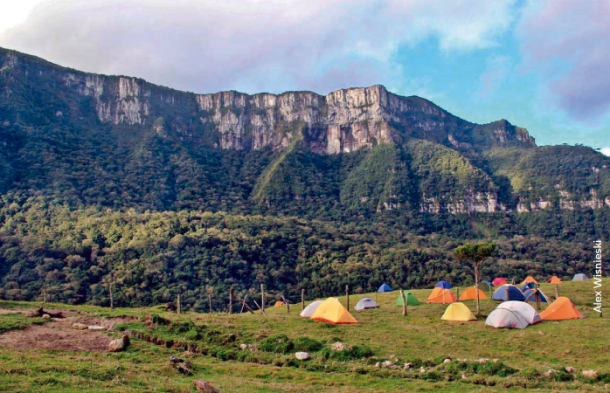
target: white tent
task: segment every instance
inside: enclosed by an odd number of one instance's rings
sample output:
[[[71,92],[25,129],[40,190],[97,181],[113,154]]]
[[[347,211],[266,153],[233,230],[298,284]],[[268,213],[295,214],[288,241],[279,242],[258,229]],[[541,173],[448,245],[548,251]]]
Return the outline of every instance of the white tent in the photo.
[[[586,275],[582,273],[578,273],[573,276],[573,281],[585,281],[590,279],[586,276]]]
[[[376,301],[371,298],[366,297],[364,298],[363,298],[355,305],[354,310],[363,310],[368,309],[377,308],[380,306],[379,305]]]
[[[323,301],[324,300],[317,300],[308,305],[300,314],[300,317],[310,318],[314,313],[318,307]]]
[[[497,309],[507,309],[518,313],[526,320],[528,324],[535,324],[541,322],[541,318],[538,312],[532,306],[527,303],[519,301],[507,301],[498,305]]]
[[[495,328],[505,328],[514,329],[512,328],[523,329],[529,325],[526,319],[519,313],[515,311],[508,309],[504,309],[498,308],[493,311],[489,315],[485,323],[486,325],[491,326]]]

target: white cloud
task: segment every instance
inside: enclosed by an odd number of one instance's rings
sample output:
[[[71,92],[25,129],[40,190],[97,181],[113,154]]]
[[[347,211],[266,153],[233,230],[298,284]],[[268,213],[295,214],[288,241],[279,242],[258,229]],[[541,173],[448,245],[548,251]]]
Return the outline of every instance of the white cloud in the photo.
[[[601,149],[601,153],[607,156],[610,156],[610,147],[606,147]]]
[[[128,2],[116,0],[48,0],[34,10],[25,22],[10,30],[0,34],[0,45],[37,55],[67,66],[94,72],[133,75],[180,89],[202,92],[237,89],[253,92],[262,90],[275,92],[291,89],[307,89],[324,93],[338,88],[379,83],[389,84],[402,70],[391,60],[399,45],[415,45],[424,40],[435,39],[443,51],[468,51],[495,46],[498,35],[510,28],[516,0],[499,0],[492,2],[476,0],[435,1],[429,0],[308,0],[263,0],[176,0],[169,2],[158,0],[133,0]]]
[[[492,94],[504,80],[509,72],[511,71],[512,63],[510,56],[498,55],[494,55],[487,59],[486,64],[486,69],[480,77],[480,85],[478,95],[485,98]]]

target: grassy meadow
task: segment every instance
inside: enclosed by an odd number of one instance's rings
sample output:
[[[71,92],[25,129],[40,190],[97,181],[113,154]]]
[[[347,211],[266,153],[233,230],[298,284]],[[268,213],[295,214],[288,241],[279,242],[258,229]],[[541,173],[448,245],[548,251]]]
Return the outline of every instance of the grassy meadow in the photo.
[[[352,311],[360,325],[333,325],[300,318],[301,304],[292,305],[290,315],[284,307],[268,308],[265,314],[202,314],[185,311],[180,315],[165,311],[163,307],[112,310],[91,306],[44,305],[49,308],[78,310],[100,316],[153,316],[160,322],[150,326],[139,320],[118,325],[117,329],[130,331],[133,337],[162,340],[156,344],[136,338],[126,351],[118,353],[77,353],[58,350],[12,349],[0,346],[0,384],[2,392],[193,392],[193,379],[205,379],[222,392],[317,392],[324,390],[343,392],[429,391],[441,389],[448,392],[477,391],[559,391],[606,392],[610,381],[609,345],[610,320],[592,310],[593,282],[567,282],[559,286],[561,296],[569,296],[587,319],[541,323],[522,330],[500,330],[484,326],[485,317],[496,307],[497,301],[482,300],[482,315],[477,322],[453,323],[439,320],[447,306],[423,304],[431,290],[412,290],[422,304],[408,307],[408,317],[401,316],[402,308],[394,305],[399,292],[350,296],[351,308],[364,296],[376,298],[381,306],[378,310]],[[26,318],[19,314],[0,314],[0,333],[46,322],[38,318]],[[340,356],[327,348],[336,340],[355,347],[354,353],[372,351],[366,356]],[[193,362],[192,375],[182,375],[168,361],[172,354]],[[0,309],[24,310],[39,307],[38,303],[0,302]],[[567,366],[576,368],[574,376],[562,372],[550,379],[538,375],[550,368],[560,370]],[[297,361],[293,353],[300,347],[311,348],[312,360]],[[600,373],[600,378],[594,382],[581,376],[580,371],[593,369]],[[260,345],[257,352],[241,351],[238,346],[243,343]],[[374,365],[389,359],[401,367],[393,369]],[[541,288],[548,295],[554,295],[554,287],[543,283]],[[404,370],[401,366],[408,362],[415,364],[411,370]],[[469,309],[476,310],[475,301],[466,301]],[[491,360],[479,364],[480,357]],[[187,347],[197,353],[185,352]],[[456,359],[469,360],[460,364]],[[454,361],[442,363],[448,357]],[[345,305],[345,296],[339,300]]]

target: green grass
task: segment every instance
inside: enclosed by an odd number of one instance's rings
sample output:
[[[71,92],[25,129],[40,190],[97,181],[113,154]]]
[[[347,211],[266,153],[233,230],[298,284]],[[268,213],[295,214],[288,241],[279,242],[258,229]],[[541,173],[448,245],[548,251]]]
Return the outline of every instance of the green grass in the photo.
[[[553,381],[542,379],[537,374],[551,368],[575,367],[577,371],[593,369],[601,373],[610,373],[610,366],[607,361],[609,321],[592,310],[593,286],[591,282],[568,282],[560,285],[560,295],[568,296],[587,317],[583,320],[541,323],[523,330],[498,330],[484,326],[484,316],[477,322],[459,324],[440,321],[445,305],[410,306],[408,317],[401,316],[401,308],[394,305],[398,292],[378,294],[379,309],[351,313],[360,321],[359,325],[333,325],[311,321],[297,316],[302,306],[293,304],[290,316],[285,307],[271,308],[264,314],[200,314],[187,312],[180,316],[165,312],[162,308],[109,310],[91,306],[69,306],[101,315],[134,315],[142,317],[155,314],[170,320],[172,324],[149,327],[140,322],[125,324],[124,328],[173,342],[196,343],[207,355],[197,354],[193,356],[194,376],[183,376],[169,366],[168,357],[174,353],[184,357],[182,349],[170,349],[134,338],[132,347],[125,353],[76,353],[53,351],[11,350],[0,347],[0,386],[7,386],[4,391],[25,392],[47,391],[51,392],[104,391],[129,392],[192,392],[192,380],[198,378],[208,380],[221,391],[240,392],[319,391],[324,388],[339,392],[424,391],[502,391],[507,388],[517,391],[604,391],[607,375],[602,382],[592,383],[577,377],[575,381]],[[329,358],[329,344],[338,340],[358,348],[370,349],[377,359],[345,358]],[[399,363],[417,361],[432,371],[420,375],[418,369],[410,372],[375,368],[373,363],[396,357]],[[297,343],[318,349],[317,342],[324,348],[312,351],[312,360],[298,363],[293,355]],[[499,359],[501,363],[440,363],[447,357],[473,360],[481,358]],[[240,343],[268,344],[269,352],[239,351]],[[38,304],[0,301],[0,308],[34,306]],[[495,308],[496,302],[484,300],[481,310],[485,316]],[[419,301],[424,302],[431,290],[413,290]],[[18,317],[0,314],[0,327],[5,325]],[[553,286],[543,284],[542,289],[549,295],[554,294]],[[352,307],[365,294],[349,297]],[[470,301],[466,305],[474,309],[474,302]],[[467,378],[462,380],[461,373],[467,373]]]

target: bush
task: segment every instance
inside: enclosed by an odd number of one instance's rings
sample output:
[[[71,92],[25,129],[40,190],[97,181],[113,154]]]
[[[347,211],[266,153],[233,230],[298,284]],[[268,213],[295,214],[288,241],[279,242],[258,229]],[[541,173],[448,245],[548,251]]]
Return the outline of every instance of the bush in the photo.
[[[540,372],[534,368],[530,367],[526,367],[519,372],[519,375],[523,377],[528,380],[533,380],[537,379],[540,375]]]
[[[305,337],[301,337],[294,341],[294,348],[296,351],[311,352],[317,352],[322,349],[324,345],[320,342],[316,340]]]
[[[261,350],[268,352],[279,353],[284,354],[289,352],[294,349],[294,344],[287,336],[283,335],[274,335],[263,339],[260,342],[260,346]]]
[[[340,351],[335,351],[327,347],[323,348],[320,353],[324,359],[331,359],[341,361],[349,361],[355,359],[367,358],[372,356],[373,354],[372,350],[366,346],[358,346],[354,345]]]

